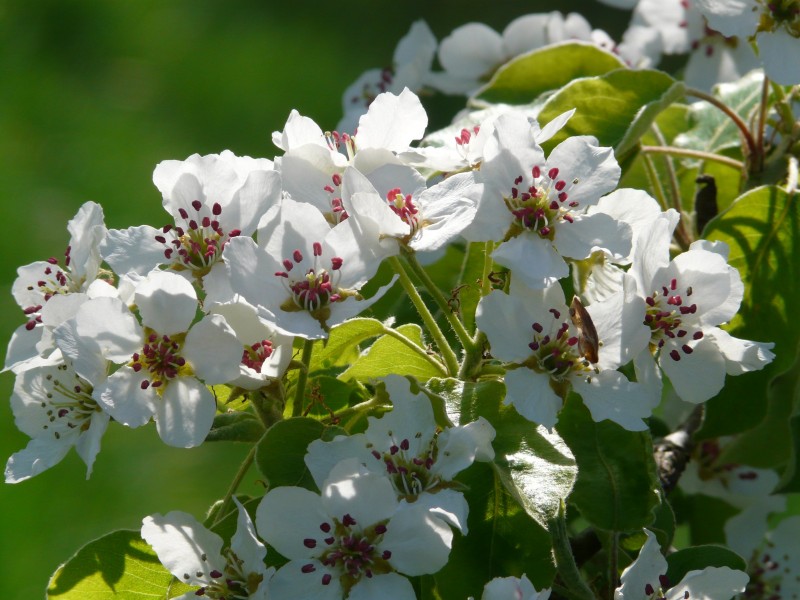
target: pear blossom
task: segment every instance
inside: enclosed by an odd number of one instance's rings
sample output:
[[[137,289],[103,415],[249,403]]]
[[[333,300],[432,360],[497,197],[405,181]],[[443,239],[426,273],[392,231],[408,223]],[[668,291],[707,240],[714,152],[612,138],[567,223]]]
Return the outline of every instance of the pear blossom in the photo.
[[[86,294],[91,288],[95,294],[103,294],[102,287],[111,288],[107,284],[111,274],[101,269],[100,246],[107,233],[102,207],[94,202],[86,202],[69,222],[67,228],[71,238],[64,255],[63,267],[54,256],[45,261],[39,261],[17,268],[18,275],[12,287],[12,295],[26,316],[26,322],[15,331],[10,341],[5,361],[5,368],[17,371],[22,368],[41,365],[55,348],[51,335],[53,329],[73,315],[75,310],[86,298]]]
[[[87,467],[87,479],[91,474],[94,462],[100,448],[100,441],[111,418],[93,397],[93,385],[76,373],[70,362],[62,359],[58,365],[37,367],[18,373],[11,399],[11,405],[17,427],[32,438],[25,449],[17,452],[9,458],[5,470],[5,483],[16,483],[30,478],[57,464],[65,457],[70,448],[74,447]],[[96,383],[105,378],[105,363],[97,368],[102,374]]]
[[[741,598],[751,599],[764,598],[797,598],[800,594],[800,523],[800,516],[792,516],[780,521],[775,528],[768,532],[763,541],[753,553],[748,564],[748,572],[750,580],[744,593]]]
[[[264,496],[256,511],[256,527],[262,539],[290,561],[271,578],[270,600],[302,600],[308,598],[331,600],[345,598],[360,600],[383,597],[399,600],[414,600],[416,596],[410,582],[403,575],[415,576],[434,573],[446,564],[454,535],[448,526],[421,505],[402,509],[389,478],[368,470],[355,459],[347,459],[334,466],[319,495],[304,488],[290,486],[273,488]]]
[[[550,596],[550,589],[545,589],[538,592],[528,578],[523,574],[520,578],[514,577],[498,577],[487,583],[484,589],[480,600],[548,600]]]
[[[658,218],[641,236],[642,241],[637,247],[630,272],[636,281],[639,294],[647,304],[645,322],[651,330],[649,350],[636,359],[637,369],[647,369],[646,363],[655,360],[670,380],[679,397],[687,402],[701,403],[715,396],[723,387],[726,374],[733,375],[761,369],[773,359],[772,344],[737,339],[718,327],[736,314],[743,296],[743,284],[737,270],[727,264],[727,246],[720,242],[712,244],[703,240],[693,243],[688,250],[670,261],[669,249],[671,225],[667,219]]]
[[[584,350],[584,333],[579,329],[566,304],[561,287],[557,283],[542,290],[530,290],[513,280],[509,294],[496,290],[481,299],[476,312],[476,323],[489,339],[492,356],[509,363],[505,378],[506,391],[505,404],[513,404],[517,411],[527,419],[551,429],[557,423],[557,415],[570,388],[580,394],[595,421],[609,419],[629,430],[638,431],[648,428],[643,419],[649,416],[655,403],[647,387],[629,381],[616,368],[628,362],[644,349],[647,343],[647,328],[642,327],[643,303],[636,296],[634,283],[628,279],[622,291],[606,300],[585,307],[596,330],[597,357],[592,357]]]
[[[257,309],[240,298],[235,301],[215,306],[209,313],[222,315],[243,346],[239,377],[227,382],[231,385],[249,390],[259,389],[267,384],[269,380],[279,378],[285,371],[292,357],[292,338],[281,334],[259,319]]]
[[[316,483],[321,488],[334,466],[343,460],[353,457],[372,472],[388,475],[398,498],[412,506],[428,506],[432,512],[466,533],[468,504],[452,479],[476,460],[488,461],[495,458],[491,443],[495,436],[494,428],[483,417],[464,426],[450,427],[441,431],[437,428],[429,398],[421,393],[411,393],[409,380],[392,374],[383,379],[393,406],[392,410],[379,419],[368,417],[369,425],[364,433],[337,437],[329,442],[315,440],[309,446],[304,460]]]
[[[271,597],[268,592],[270,579],[276,569],[265,567],[266,548],[257,538],[254,525],[247,512],[238,499],[234,497],[238,512],[236,532],[227,548],[222,538],[202,525],[190,514],[178,511],[174,511],[164,515],[157,514],[144,518],[141,530],[141,537],[152,546],[164,566],[181,582],[199,588],[178,596],[178,600],[192,600],[198,597],[223,600],[235,598],[258,600],[266,600]]]
[[[532,50],[553,44],[570,40],[593,42],[596,37],[600,37],[605,41],[609,36],[592,29],[587,19],[577,13],[562,14],[556,10],[549,13],[538,13],[521,16],[510,22],[501,35],[485,24],[474,22],[458,27],[439,44],[438,57],[445,72],[435,75],[431,85],[446,93],[469,94],[490,78],[499,67],[513,58]]]
[[[737,36],[743,39],[754,39],[758,48],[759,56],[767,76],[781,85],[792,85],[800,83],[800,62],[786,59],[790,56],[795,56],[800,46],[800,7],[795,0],[785,0],[774,2],[763,0],[695,0],[699,9],[707,19],[711,27],[727,36]]]
[[[614,600],[649,600],[662,599],[667,600],[700,599],[729,600],[739,593],[743,592],[749,579],[746,573],[726,567],[708,567],[702,570],[689,571],[675,586],[666,578],[667,562],[661,553],[656,537],[653,533],[644,529],[647,539],[636,560],[623,571],[620,580],[622,585],[615,591]]]
[[[416,93],[428,85],[433,76],[431,70],[437,47],[437,41],[430,28],[424,20],[417,20],[411,26],[407,34],[401,38],[395,49],[391,67],[380,69],[371,69],[363,73],[357,80],[347,87],[343,95],[343,106],[344,116],[337,126],[338,131],[353,131],[359,120],[379,94],[387,92],[400,93],[405,87]]]
[[[95,386],[93,396],[114,419],[129,427],[139,427],[154,417],[160,437],[168,444],[180,447],[191,447],[202,443],[210,429],[216,410],[216,401],[205,384],[225,383],[238,377],[243,347],[221,315],[208,315],[192,326],[198,305],[195,290],[188,281],[175,273],[154,270],[139,284],[134,295],[142,321],[141,325],[123,302],[116,298],[99,298],[84,304],[73,319],[75,335],[93,340],[102,356],[122,366],[103,382]],[[73,358],[78,364],[86,353],[78,353]]]
[[[603,213],[586,214],[587,209],[616,187],[621,172],[611,149],[597,146],[597,140],[586,135],[568,138],[555,147],[546,160],[543,150],[535,140],[533,126],[520,114],[511,113],[498,117],[493,135],[484,148],[484,161],[476,179],[484,188],[473,223],[462,234],[470,241],[500,241],[492,256],[496,262],[511,269],[528,287],[543,288],[568,275],[569,269],[563,257],[585,259],[595,250],[603,249],[614,255],[624,256],[630,251],[631,231],[629,226]]]
[[[378,299],[385,289],[364,300],[359,290],[374,274],[386,253],[377,245],[377,235],[373,241],[355,234],[351,220],[345,220],[332,228],[321,212],[309,205],[285,198],[277,209],[269,213],[259,233],[259,240],[266,240],[261,248],[252,239],[242,237],[231,241],[226,248],[224,256],[229,269],[231,284],[249,304],[257,308],[259,316],[285,335],[295,335],[311,339],[327,338],[329,328],[361,312]]]
[[[357,220],[368,219],[372,222],[371,230],[379,236],[377,242],[393,254],[398,253],[400,246],[419,252],[436,251],[457,236],[470,225],[475,214],[477,201],[482,189],[476,182],[473,173],[456,174],[428,188],[417,171],[404,165],[386,165],[366,176],[350,166],[344,173],[341,201],[348,214]]]
[[[240,235],[248,236],[254,233],[259,220],[269,207],[278,201],[281,191],[280,177],[270,160],[236,156],[228,150],[220,154],[202,156],[195,154],[183,161],[171,160],[160,162],[153,172],[153,181],[163,196],[162,204],[175,222],[158,229],[146,225],[110,231],[103,245],[103,256],[116,272],[122,274],[133,272],[144,275],[161,264],[187,276],[191,280],[202,280],[203,285],[214,301],[225,292],[216,293],[219,288],[226,290],[225,281],[217,281],[225,270],[220,261],[223,249],[230,239]]]

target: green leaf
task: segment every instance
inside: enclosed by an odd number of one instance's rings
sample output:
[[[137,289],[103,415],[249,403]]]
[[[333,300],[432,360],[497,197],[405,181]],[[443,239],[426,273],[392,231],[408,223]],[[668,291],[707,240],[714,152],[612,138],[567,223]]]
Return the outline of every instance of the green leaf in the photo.
[[[498,69],[490,81],[475,94],[474,99],[490,103],[524,104],[530,102],[545,92],[563,87],[573,80],[580,78],[604,74],[625,66],[618,58],[590,43],[576,42],[568,42],[544,47],[516,57]]]
[[[321,422],[306,417],[297,417],[278,422],[268,430],[258,445],[255,460],[260,471],[267,479],[271,488],[279,486],[297,486],[316,491],[316,485],[304,462],[304,458],[308,445],[313,441],[322,437],[326,428]]]
[[[473,331],[475,327],[475,312],[481,297],[481,289],[486,243],[482,242],[471,242],[468,246],[467,251],[464,256],[459,279],[459,288],[453,293],[456,300],[455,305],[467,331]]]
[[[358,359],[359,354],[358,345],[369,339],[383,334],[386,326],[376,319],[368,318],[354,318],[332,328],[329,336],[326,342],[317,343],[314,348],[310,366],[310,372],[328,369],[332,367],[348,365]]]
[[[173,580],[172,574],[163,566],[150,546],[141,539],[138,531],[115,531],[89,543],[82,548],[53,574],[47,589],[47,598],[58,598],[64,600],[97,600],[117,598],[151,600],[155,598],[169,598],[168,591]]]
[[[209,442],[218,441],[256,442],[261,438],[265,431],[263,425],[252,413],[236,411],[216,415],[213,422],[212,427],[205,441]]]
[[[483,417],[489,421],[495,429],[496,435],[493,445],[496,455],[493,465],[494,477],[503,485],[507,492],[545,531],[550,519],[558,514],[560,502],[568,497],[575,482],[578,471],[573,455],[565,442],[556,433],[552,433],[520,416],[513,407],[503,406],[505,387],[500,381],[489,381],[477,383],[462,382],[454,379],[437,379],[429,382],[428,388],[445,398],[449,413],[454,415],[461,411],[461,424]]]
[[[485,463],[476,463],[457,478],[468,487],[465,494],[470,507],[468,535],[455,537],[447,565],[434,575],[441,598],[480,598],[485,583],[500,574],[521,576],[524,572],[537,589],[548,587],[553,580],[555,569],[551,555],[552,542],[549,534],[517,504],[515,500],[493,475],[493,469]]]
[[[700,570],[710,567],[728,567],[734,570],[747,571],[746,561],[736,553],[724,546],[710,545],[704,545],[682,549],[670,554],[666,557],[668,565],[667,578],[674,585],[680,582],[689,571]]]
[[[383,335],[362,355],[346,370],[339,377],[345,381],[352,379],[368,382],[390,374],[411,375],[423,382],[433,377],[439,377],[445,374],[443,366],[436,366],[435,360],[426,356],[422,338],[422,330],[418,325],[412,323],[398,326],[395,331],[407,339],[405,343],[390,335]]]
[[[577,80],[564,87],[547,101],[538,116],[539,121],[545,123],[567,110],[577,108],[576,113],[569,121],[545,146],[551,148],[568,137],[578,135],[592,135],[598,138],[601,146],[613,146],[618,161],[622,162],[635,148],[640,138],[648,129],[660,112],[679,99],[684,93],[684,85],[661,71],[620,69],[601,76]]]
[[[735,384],[728,384],[717,397],[708,402],[705,420],[698,436],[704,438],[741,432],[762,420],[767,414],[766,392],[769,379],[789,368],[794,360],[800,335],[800,322],[793,313],[800,293],[800,215],[798,195],[790,195],[776,186],[763,186],[749,191],[741,196],[725,211],[709,222],[704,234],[707,239],[724,241],[730,247],[729,264],[738,269],[745,286],[741,308],[727,330],[733,335],[744,339],[775,343],[773,363],[760,371],[737,376]]]
[[[595,423],[577,395],[570,394],[560,414],[556,428],[574,454],[578,467],[578,476],[570,500],[590,523],[600,529],[619,532],[638,530],[651,524],[654,519],[654,511],[660,503],[658,490],[660,486],[653,456],[652,441],[648,432],[630,432],[609,421]]]

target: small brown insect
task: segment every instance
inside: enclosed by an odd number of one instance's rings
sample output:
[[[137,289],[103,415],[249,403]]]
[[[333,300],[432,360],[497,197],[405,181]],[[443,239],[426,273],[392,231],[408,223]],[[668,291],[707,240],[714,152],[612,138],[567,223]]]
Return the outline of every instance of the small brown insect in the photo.
[[[598,362],[599,342],[595,326],[588,312],[582,304],[578,296],[574,296],[569,311],[570,317],[578,332],[578,347],[583,357],[593,364]]]

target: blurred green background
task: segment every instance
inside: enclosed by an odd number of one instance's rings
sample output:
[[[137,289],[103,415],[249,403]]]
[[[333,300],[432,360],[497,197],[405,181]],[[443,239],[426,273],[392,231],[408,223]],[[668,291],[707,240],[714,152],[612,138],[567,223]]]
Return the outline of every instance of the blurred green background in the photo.
[[[281,128],[292,107],[331,130],[341,116],[341,93],[364,69],[389,65],[395,44],[417,18],[425,18],[439,40],[465,21],[482,21],[500,30],[517,15],[546,10],[580,11],[597,26],[619,36],[628,16],[588,0],[552,3],[464,0],[385,2],[379,0],[311,1],[296,3],[198,0],[115,2],[64,0],[0,1],[0,193],[2,260],[0,264],[0,326],[5,340],[24,319],[9,293],[18,266],[53,256],[62,257],[68,240],[66,224],[85,200],[102,203],[110,229],[147,223],[158,227],[168,222],[150,175],[158,161],[231,150],[237,154],[273,158],[271,131]],[[132,430],[111,424],[90,480],[85,481],[85,467],[73,451],[61,464],[29,481],[0,487],[0,562],[6,583],[5,600],[41,599],[50,574],[83,544],[116,528],[138,529],[144,515],[179,509],[201,516],[214,499],[222,496],[247,448],[230,444],[208,445],[193,450],[171,449],[160,442],[153,426]],[[4,402],[0,410],[0,457],[2,461],[27,444],[28,438],[16,430],[8,403]],[[464,103],[456,99],[439,101],[438,125]],[[9,373],[0,376],[0,397],[9,398],[15,378]],[[253,475],[241,491],[258,493]]]

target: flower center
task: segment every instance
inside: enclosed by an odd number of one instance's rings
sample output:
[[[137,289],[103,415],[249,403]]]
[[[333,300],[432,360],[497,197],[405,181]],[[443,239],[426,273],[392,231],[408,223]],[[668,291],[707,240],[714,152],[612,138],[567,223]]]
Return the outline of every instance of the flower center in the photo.
[[[172,262],[175,270],[189,269],[198,277],[205,276],[217,261],[230,238],[240,235],[241,231],[236,229],[226,233],[221,227],[218,218],[222,212],[221,204],[216,203],[212,206],[211,215],[206,214],[206,207],[197,199],[190,204],[197,214],[190,216],[186,209],[180,208],[179,213],[186,227],[167,225],[162,228],[162,234],[156,235],[155,239],[166,247],[164,254],[165,258]]]
[[[402,194],[400,188],[395,188],[387,192],[386,201],[394,213],[410,226],[409,240],[419,231],[421,224],[419,217],[419,210],[415,205],[411,194],[406,195]]]
[[[360,90],[348,99],[348,103],[351,110],[355,108],[367,109],[379,94],[386,92],[394,79],[394,73],[392,68],[388,67],[384,67],[378,76],[377,80],[365,80]]]
[[[241,363],[246,366],[260,373],[263,365],[273,353],[273,345],[271,341],[266,339],[244,348]]]
[[[677,280],[673,278],[667,286],[663,286],[661,290],[657,290],[645,299],[647,305],[644,323],[651,328],[651,338],[650,345],[653,352],[661,348],[668,342],[676,346],[669,351],[669,355],[674,361],[679,361],[681,357],[680,351],[687,355],[693,353],[693,348],[687,342],[691,340],[699,340],[703,338],[703,332],[687,323],[697,311],[697,304],[689,304],[693,291],[691,286],[687,287],[683,296],[677,291],[678,285]]]
[[[549,169],[547,173],[543,173],[539,166],[534,166],[531,171],[533,183],[526,189],[520,187],[524,180],[522,174],[515,179],[509,197],[504,197],[505,205],[515,218],[505,240],[511,239],[526,230],[536,232],[540,237],[552,240],[554,236],[554,226],[559,222],[573,222],[571,211],[580,205],[577,201],[568,201],[568,188],[578,183],[577,179],[573,180],[571,185],[559,177],[559,169],[555,167]]]
[[[333,226],[347,219],[349,216],[344,207],[342,199],[340,195],[340,187],[342,183],[342,178],[340,174],[334,173],[331,178],[332,185],[328,184],[322,189],[328,193],[330,198],[331,212],[325,215],[327,219]]]
[[[659,575],[659,588],[655,590],[649,582],[645,586],[645,597],[649,600],[663,600],[666,596],[666,592],[671,586],[669,581],[666,575]],[[682,598],[688,600],[690,596],[688,589]]]
[[[352,516],[345,514],[341,520],[333,519],[333,525],[329,522],[322,522],[319,527],[322,532],[330,535],[323,540],[325,545],[316,556],[322,564],[339,574],[340,581],[346,593],[363,577],[371,577],[375,574],[384,574],[394,571],[388,562],[392,553],[388,550],[379,551],[376,546],[382,539],[387,530],[385,521],[363,529],[360,528]],[[317,539],[305,538],[304,545],[311,550],[317,548]],[[317,568],[310,563],[303,566],[301,570],[303,574],[312,574]],[[330,573],[325,573],[322,577],[322,585],[330,584],[332,577]]]
[[[561,312],[554,308],[549,308],[550,312],[554,318],[550,329],[546,332],[544,326],[538,322],[532,323],[533,335],[533,341],[528,344],[533,353],[524,364],[535,371],[548,374],[557,393],[566,393],[566,386],[570,377],[576,372],[589,375],[596,371],[591,362],[580,353],[579,338],[572,329],[569,322],[561,320]]]
[[[44,303],[48,301],[54,296],[60,294],[64,295],[75,292],[79,292],[86,278],[76,278],[69,270],[71,259],[71,249],[69,245],[65,251],[64,270],[59,267],[57,259],[53,257],[47,258],[48,265],[44,267],[40,277],[36,282],[27,286],[28,291],[38,290],[42,297]],[[23,308],[23,312],[29,320],[25,326],[28,331],[34,329],[41,321],[40,313],[44,304],[36,304]]]
[[[435,436],[425,448],[420,448],[417,454],[410,451],[411,443],[409,439],[405,438],[398,443],[393,439],[388,451],[382,453],[372,447],[371,452],[375,459],[383,461],[388,475],[398,495],[409,501],[413,501],[423,492],[431,490],[441,483],[439,478],[431,475],[431,470],[436,460],[437,448]],[[418,440],[422,437],[422,433],[418,432],[414,438]],[[393,437],[391,431],[389,435]]]
[[[343,300],[350,295],[354,295],[352,291],[338,289],[338,282],[343,261],[340,257],[334,257],[330,259],[330,271],[320,266],[322,247],[319,242],[313,242],[313,264],[301,277],[295,277],[289,274],[296,264],[301,262],[304,258],[300,250],[295,250],[291,259],[287,258],[282,261],[286,271],[275,272],[275,276],[281,277],[290,297],[280,306],[284,311],[291,312],[299,310],[305,310],[320,321],[323,326],[329,315],[329,304]]]
[[[93,387],[66,365],[60,365],[52,369],[56,372],[47,373],[41,381],[42,389],[36,396],[42,398],[41,406],[48,418],[47,423],[43,425],[42,429],[50,432],[57,441],[63,436],[83,433],[89,429],[93,414],[102,410],[92,397]]]
[[[772,0],[765,2],[762,0],[762,15],[757,30],[760,31],[772,32],[782,26],[794,37],[800,37],[800,1],[796,0]]]
[[[184,340],[185,334],[179,334],[173,337],[166,335],[160,335],[151,331],[147,337],[147,341],[140,352],[133,355],[130,365],[137,374],[143,371],[149,374],[149,378],[142,380],[141,389],[146,389],[151,386],[161,392],[160,388],[179,375],[186,366],[186,361],[180,354]]]
[[[237,556],[229,547],[223,553],[226,559],[226,566],[224,572],[215,569],[209,572],[211,580],[195,592],[195,596],[204,597],[216,600],[232,600],[249,598],[251,594],[255,593],[263,579],[262,574],[252,572],[244,573],[244,561]],[[203,576],[203,572],[199,572],[195,575],[199,578]],[[204,562],[208,559],[204,553],[201,558]],[[190,574],[184,574],[184,579],[190,579]]]

